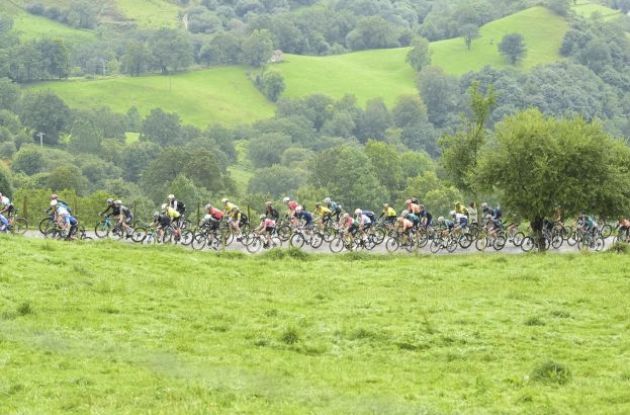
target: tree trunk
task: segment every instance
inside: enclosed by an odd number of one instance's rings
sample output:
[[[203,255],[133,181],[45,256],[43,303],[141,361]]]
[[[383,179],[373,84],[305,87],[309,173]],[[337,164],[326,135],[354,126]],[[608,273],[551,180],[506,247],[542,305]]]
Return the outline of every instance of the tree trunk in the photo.
[[[533,232],[533,236],[535,240],[536,245],[541,252],[545,251],[546,249],[545,239],[543,233],[544,217],[536,217],[532,220],[531,225]]]

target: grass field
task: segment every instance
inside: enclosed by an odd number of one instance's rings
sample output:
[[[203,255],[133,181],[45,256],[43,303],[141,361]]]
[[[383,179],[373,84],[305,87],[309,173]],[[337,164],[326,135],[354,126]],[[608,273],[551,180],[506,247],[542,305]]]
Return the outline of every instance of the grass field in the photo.
[[[164,0],[115,0],[117,8],[124,16],[136,22],[140,27],[145,28],[175,27],[179,25],[178,16],[179,8],[174,4]]]
[[[578,15],[584,17],[590,18],[595,13],[599,14],[604,20],[609,20],[618,17],[622,15],[620,11],[610,8],[600,4],[586,1],[581,1],[571,5],[573,6],[570,8]]]
[[[218,67],[208,70],[191,72],[168,76],[121,77],[93,81],[89,80],[78,80],[43,83],[31,87],[37,90],[51,90],[60,96],[72,107],[108,105],[115,111],[124,113],[132,106],[136,106],[142,115],[148,114],[151,109],[159,107],[166,111],[177,112],[185,122],[204,128],[209,124],[218,122],[227,125],[233,125],[239,123],[248,123],[273,116],[274,107],[255,88],[242,68],[228,67]]]
[[[417,257],[363,257],[352,255],[307,257],[271,255],[252,257],[198,253],[165,247],[152,248],[105,243],[87,245],[0,238],[0,413],[238,414],[524,414],[630,413],[630,256],[592,255]]]

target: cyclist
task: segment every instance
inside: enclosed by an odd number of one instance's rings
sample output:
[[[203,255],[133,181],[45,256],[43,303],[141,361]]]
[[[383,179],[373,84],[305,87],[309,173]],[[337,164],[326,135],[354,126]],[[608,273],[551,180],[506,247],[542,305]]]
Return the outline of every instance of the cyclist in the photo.
[[[279,219],[279,212],[272,206],[272,202],[268,200],[265,204],[265,215],[269,218],[273,219],[274,221],[278,221]]]
[[[336,202],[332,201],[330,197],[326,197],[323,201],[330,210],[335,217],[338,222],[340,220],[340,216],[342,212],[342,206]]]
[[[438,224],[440,227],[440,228],[451,231],[455,226],[454,222],[447,220],[442,216],[438,217]]]
[[[387,203],[383,204],[383,210],[379,218],[384,218],[382,223],[389,225],[393,225],[397,220],[397,214],[395,210]]]
[[[420,217],[413,213],[407,210],[403,210],[401,213],[401,217],[405,218],[413,223],[414,228],[418,228],[421,222]]]
[[[311,213],[303,209],[302,206],[297,206],[296,209],[295,213],[295,217],[299,222],[300,220],[304,222],[303,224],[306,229],[311,228],[313,221],[313,217]]]
[[[339,224],[339,228],[349,233],[354,233],[355,229],[355,222],[353,218],[347,213],[343,213],[340,218]]]
[[[152,225],[156,227],[157,237],[158,235],[158,241],[161,241],[164,234],[165,229],[169,227],[171,223],[170,217],[164,211],[161,213],[156,210],[153,214],[153,221]]]
[[[465,215],[456,211],[451,211],[450,214],[456,227],[463,229],[465,229],[468,225],[468,217]]]
[[[276,226],[276,220],[269,216],[265,214],[259,215],[260,223],[258,227],[253,231],[259,234],[264,231],[265,237],[265,242],[263,246],[266,248],[270,246],[271,242],[271,235],[275,232]]]
[[[471,201],[469,205],[466,209],[469,221],[472,224],[477,224],[478,222],[478,214],[476,205],[474,201]]]
[[[360,209],[357,208],[354,213],[355,215],[355,219],[354,217],[356,229],[358,229],[362,234],[371,227],[372,221],[370,217]],[[371,212],[372,216],[375,215]]]
[[[114,199],[110,198],[109,197],[106,201],[107,206],[105,210],[99,213],[99,216],[103,216],[111,210],[112,212],[112,216],[116,217],[120,215],[120,210],[116,208],[114,201]],[[62,202],[58,202],[59,204],[63,204]],[[52,199],[55,200],[57,199]]]
[[[5,194],[0,193],[0,232],[10,228],[11,224],[11,219],[14,208],[9,198]]]
[[[420,210],[420,211],[418,215],[417,215],[420,219],[425,229],[429,228],[432,224],[432,214],[427,210],[423,204],[421,204],[420,206],[419,204]]]
[[[240,225],[241,215],[240,208],[236,205],[232,203],[225,197],[222,201],[224,208],[223,214],[228,217],[228,224],[231,230],[235,233],[237,242],[238,241],[239,243],[242,239]]]
[[[579,224],[581,230],[585,232],[592,232],[597,228],[597,224],[593,217],[589,215],[587,215],[583,212],[581,212],[579,217],[578,220],[578,226]]]
[[[623,241],[627,241],[629,236],[630,236],[630,220],[627,218],[620,218],[618,223],[619,235],[619,240]]]
[[[283,202],[286,206],[287,204],[288,212],[288,217],[291,219],[295,217],[296,211],[299,205],[296,201],[289,198],[290,197],[285,197],[283,198]]]
[[[118,219],[118,223],[122,228],[125,232],[127,239],[134,230],[130,226],[133,220],[133,214],[130,209],[123,205],[121,200],[114,201],[114,205],[119,211]]]
[[[177,228],[181,228],[183,224],[185,216],[185,212],[186,208],[184,203],[180,201],[177,200],[173,194],[168,194],[167,199],[169,207],[175,210],[180,214],[177,221]]]
[[[323,206],[319,203],[318,202],[315,206],[314,214],[316,215],[318,225],[323,228],[325,223],[331,221],[333,213],[332,212],[328,207],[324,206]]]
[[[419,205],[420,204],[413,202],[418,200],[416,199],[408,199],[405,201],[406,209],[409,213],[417,214],[416,215],[420,213],[420,209]]]
[[[166,215],[170,219],[170,224],[173,230],[173,235],[176,241],[178,241],[180,237],[181,233],[179,226],[179,221],[181,214],[177,210],[172,208],[169,204],[165,203],[161,205],[161,209],[162,213]]]
[[[56,222],[60,228],[64,230],[68,230],[66,238],[67,240],[74,239],[74,235],[78,228],[78,221],[75,217],[71,215],[69,211],[65,205],[60,203],[55,199],[50,201],[50,206],[54,213]]]
[[[224,215],[223,211],[219,210],[214,207],[209,203],[205,207],[206,214],[202,220],[200,225],[203,227],[207,227],[209,231],[214,231],[218,229],[221,221],[223,219]]]
[[[467,214],[466,207],[459,201],[455,203],[455,212],[457,213],[466,215]]]

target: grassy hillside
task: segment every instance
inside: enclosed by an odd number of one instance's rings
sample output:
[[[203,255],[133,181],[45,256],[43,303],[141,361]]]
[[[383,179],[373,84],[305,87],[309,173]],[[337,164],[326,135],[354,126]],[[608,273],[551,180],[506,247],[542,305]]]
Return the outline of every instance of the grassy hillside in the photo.
[[[153,108],[159,107],[165,110],[179,113],[184,121],[203,128],[209,124],[218,122],[227,125],[250,122],[273,116],[273,106],[255,88],[247,77],[244,69],[239,67],[219,67],[208,70],[192,72],[168,76],[120,77],[93,81],[79,80],[44,83],[31,87],[38,90],[51,90],[63,98],[70,106],[77,107],[107,105],[117,112],[125,112],[132,106],[136,106],[143,116]]]
[[[618,414],[630,412],[630,337],[623,335],[630,329],[629,280],[630,257],[609,255],[533,256],[403,257],[356,260],[356,256],[321,256],[309,259],[204,254],[181,250],[124,246],[112,243],[80,245],[0,237],[0,263],[12,265],[0,267],[0,413],[230,414],[364,414],[595,413]]]
[[[527,56],[519,66],[523,68],[529,68],[539,64],[549,63],[560,59],[559,51],[564,35],[568,29],[568,22],[544,7],[534,7],[496,21],[483,26],[480,30],[480,37],[472,41],[472,47],[470,51],[467,50],[463,38],[456,38],[432,43],[433,59],[433,64],[443,67],[447,72],[458,75],[490,65],[496,67],[504,67],[508,65],[498,50],[498,45],[504,35],[516,32],[520,33],[524,36],[527,49]]]
[[[175,27],[179,25],[178,14],[180,10],[176,5],[164,0],[115,0],[116,8],[127,18],[136,22],[141,28]]]
[[[612,9],[603,5],[591,2],[585,1],[581,1],[573,4],[571,8],[576,14],[580,16],[589,18],[596,14],[600,15],[604,20],[607,20],[622,16],[620,11]]]
[[[14,21],[14,28],[19,35],[21,39],[26,40],[42,38],[46,38],[61,39],[69,43],[85,41],[93,39],[95,36],[93,32],[86,30],[78,30],[46,18],[32,15],[16,6],[17,3],[7,2],[0,1],[0,13],[6,13],[12,17]]]

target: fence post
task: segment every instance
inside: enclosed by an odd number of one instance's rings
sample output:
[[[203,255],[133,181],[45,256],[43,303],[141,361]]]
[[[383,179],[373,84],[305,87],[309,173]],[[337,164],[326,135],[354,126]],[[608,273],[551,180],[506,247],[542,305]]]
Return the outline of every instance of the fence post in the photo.
[[[25,196],[23,200],[22,212],[22,216],[27,220],[27,222],[29,221],[28,214],[28,207],[27,209],[28,204],[27,200],[27,196]]]
[[[197,220],[196,225],[198,225],[199,224],[201,220],[200,215],[200,207],[201,203],[202,202],[198,201],[197,206]]]

